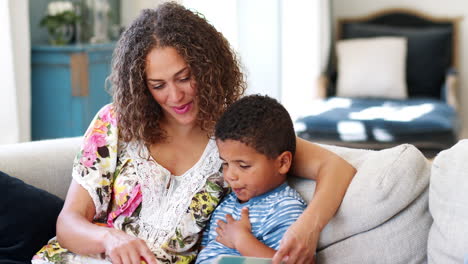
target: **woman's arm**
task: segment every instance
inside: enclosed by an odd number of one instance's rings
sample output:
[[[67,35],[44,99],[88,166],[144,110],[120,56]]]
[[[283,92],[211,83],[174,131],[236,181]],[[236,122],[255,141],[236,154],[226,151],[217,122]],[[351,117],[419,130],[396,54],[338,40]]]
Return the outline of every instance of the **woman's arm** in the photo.
[[[105,235],[107,228],[102,227],[92,224],[92,220],[95,213],[95,206],[90,196],[86,190],[73,180],[72,181],[68,191],[64,206],[57,220],[57,240],[61,246],[68,249],[73,252],[80,254],[92,254],[101,253],[105,251],[102,241],[104,240]]]
[[[92,220],[95,213],[95,206],[88,192],[74,180],[73,180],[70,186],[64,206],[57,220],[57,238],[61,246],[75,253],[85,255],[105,253],[110,257],[113,263],[140,263],[140,258],[143,257],[147,263],[156,264],[156,259],[143,240],[137,238],[117,229],[100,226],[93,224]]]
[[[287,256],[287,263],[312,263],[320,233],[336,212],[356,171],[354,167],[346,161],[337,155],[317,145],[297,137],[296,152],[294,157],[292,170],[293,174],[301,177],[316,180],[316,187],[314,195],[307,208],[297,221],[290,227],[282,239],[280,247],[273,260],[273,264],[278,264]]]

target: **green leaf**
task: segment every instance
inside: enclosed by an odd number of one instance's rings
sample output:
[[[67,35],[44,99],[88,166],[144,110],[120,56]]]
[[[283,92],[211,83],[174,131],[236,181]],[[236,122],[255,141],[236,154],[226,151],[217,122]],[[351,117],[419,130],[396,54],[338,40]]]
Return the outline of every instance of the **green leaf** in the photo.
[[[209,181],[208,180],[207,184],[209,188],[215,191],[221,191],[222,189],[217,185]]]

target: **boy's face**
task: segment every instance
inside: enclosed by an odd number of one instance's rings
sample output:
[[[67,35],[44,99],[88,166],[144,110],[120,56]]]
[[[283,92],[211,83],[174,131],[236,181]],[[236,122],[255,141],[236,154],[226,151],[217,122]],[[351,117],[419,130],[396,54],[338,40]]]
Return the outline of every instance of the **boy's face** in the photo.
[[[220,155],[220,157],[223,161],[223,171],[224,179],[228,182],[240,201],[245,202],[254,197],[258,196],[271,190],[282,184],[285,179],[285,175],[289,169],[290,161],[287,165],[287,169],[282,159],[283,154],[274,159],[270,159],[266,156],[258,152],[253,148],[239,141],[231,140],[220,141],[222,140],[216,140]]]

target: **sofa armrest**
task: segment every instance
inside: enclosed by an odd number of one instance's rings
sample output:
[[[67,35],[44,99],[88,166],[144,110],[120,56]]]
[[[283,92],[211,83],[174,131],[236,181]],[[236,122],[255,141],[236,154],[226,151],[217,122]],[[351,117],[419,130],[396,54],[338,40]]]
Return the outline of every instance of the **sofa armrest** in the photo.
[[[377,151],[324,145],[320,145],[338,155],[347,161],[356,168],[357,172],[347,190],[339,209],[334,216],[321,232],[317,248],[317,263],[423,263],[426,257],[428,232],[432,221],[427,208],[428,202],[428,189],[430,177],[430,163],[416,147],[408,144],[403,144],[395,147]],[[288,177],[289,184],[298,191],[307,202],[312,197],[315,190],[315,182],[310,180]]]
[[[317,80],[317,86],[316,95],[316,99],[325,99],[327,96],[327,90],[329,83],[329,78],[325,75],[321,75]]]
[[[29,184],[54,194],[63,199],[65,198],[70,183],[72,178],[71,174],[74,157],[79,149],[82,139],[80,136],[75,138],[69,138],[46,140],[6,145],[0,145],[0,170]]]

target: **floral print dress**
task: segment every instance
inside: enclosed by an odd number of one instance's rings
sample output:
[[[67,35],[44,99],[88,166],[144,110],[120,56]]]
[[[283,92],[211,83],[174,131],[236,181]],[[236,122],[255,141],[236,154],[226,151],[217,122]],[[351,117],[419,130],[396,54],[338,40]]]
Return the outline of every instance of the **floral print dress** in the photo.
[[[75,160],[72,173],[73,179],[88,191],[94,202],[96,210],[93,223],[119,229],[144,240],[155,255],[160,263],[190,263],[196,258],[201,233],[214,209],[228,190],[221,173],[221,163],[214,139],[209,141],[199,161],[183,175],[175,176],[153,159],[144,145],[138,142],[118,142],[117,120],[111,103],[101,109],[86,132],[83,145]],[[54,237],[33,258],[32,263],[109,263],[103,255],[93,256],[84,256],[75,254],[61,247]]]

